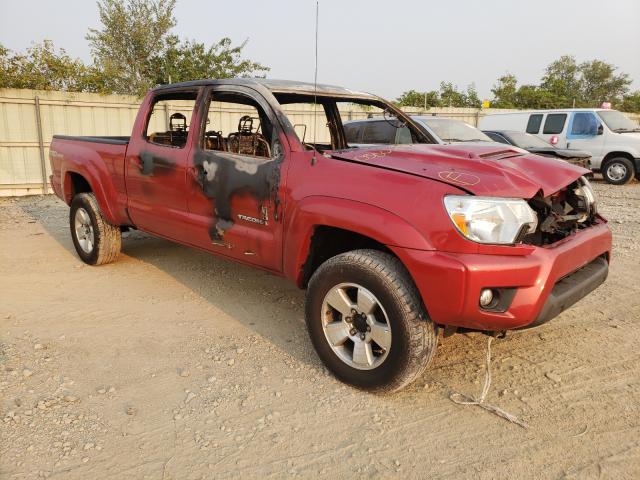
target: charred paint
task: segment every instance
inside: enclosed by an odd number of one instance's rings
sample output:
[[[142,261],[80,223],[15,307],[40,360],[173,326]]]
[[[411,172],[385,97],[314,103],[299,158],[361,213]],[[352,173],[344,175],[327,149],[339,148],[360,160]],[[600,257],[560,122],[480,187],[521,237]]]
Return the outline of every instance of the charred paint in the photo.
[[[140,164],[139,166],[141,175],[148,176],[153,176],[153,175],[161,172],[166,169],[171,169],[175,168],[175,163],[171,160],[148,151],[144,151],[140,153]],[[163,167],[159,169],[155,167]]]
[[[274,220],[278,220],[278,207],[279,203],[277,193],[280,180],[280,167],[284,156],[280,140],[276,138],[272,142],[272,158],[267,158],[248,156],[221,151],[197,149],[193,160],[197,170],[197,180],[206,196],[214,200],[214,209],[213,214],[215,221],[209,231],[210,238],[214,241],[222,241],[225,232],[233,226],[234,222],[231,210],[231,201],[234,195],[243,192],[248,192],[256,198],[261,204],[258,209],[258,214],[262,215],[262,203],[272,201],[274,205]]]

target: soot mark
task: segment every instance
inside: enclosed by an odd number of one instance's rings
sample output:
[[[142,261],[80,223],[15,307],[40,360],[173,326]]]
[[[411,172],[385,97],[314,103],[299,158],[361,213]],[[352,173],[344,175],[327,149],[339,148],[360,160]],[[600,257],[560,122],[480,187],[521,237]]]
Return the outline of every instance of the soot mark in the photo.
[[[274,203],[274,220],[278,220],[278,209],[279,203],[277,194],[280,178],[280,168],[283,157],[283,150],[280,142],[277,138],[273,143],[273,153],[270,159],[259,157],[250,157],[218,151],[204,150],[198,150],[194,157],[194,163],[198,172],[197,180],[206,196],[216,201],[213,214],[216,220],[209,230],[210,238],[214,241],[222,241],[225,233],[234,223],[231,212],[231,201],[234,195],[243,192],[250,192],[260,203],[271,199]],[[262,209],[260,204],[259,213]]]
[[[169,159],[154,154],[151,152],[145,151],[140,153],[140,166],[141,174],[145,176],[152,176],[167,170],[165,169],[173,169],[175,166],[174,162]],[[155,167],[164,167],[159,169]]]

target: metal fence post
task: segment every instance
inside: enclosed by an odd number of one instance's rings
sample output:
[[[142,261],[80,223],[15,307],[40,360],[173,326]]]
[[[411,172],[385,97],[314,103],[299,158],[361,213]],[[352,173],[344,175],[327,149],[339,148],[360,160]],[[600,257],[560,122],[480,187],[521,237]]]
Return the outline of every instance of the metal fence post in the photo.
[[[45,153],[44,147],[42,127],[41,112],[40,105],[39,96],[35,96],[36,123],[38,136],[38,141],[40,158],[42,179],[42,183],[43,193],[46,194],[48,193],[48,186],[46,166]]]

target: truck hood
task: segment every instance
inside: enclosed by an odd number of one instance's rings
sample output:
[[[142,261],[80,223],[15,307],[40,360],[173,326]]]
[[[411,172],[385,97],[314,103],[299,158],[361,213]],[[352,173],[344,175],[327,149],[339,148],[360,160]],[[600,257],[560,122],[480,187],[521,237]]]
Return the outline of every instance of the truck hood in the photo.
[[[394,145],[352,149],[328,152],[330,157],[410,174],[428,178],[455,186],[476,195],[530,199],[541,190],[545,197],[558,191],[590,171],[553,158],[538,156],[512,146],[478,145],[436,145],[415,144],[411,145]]]

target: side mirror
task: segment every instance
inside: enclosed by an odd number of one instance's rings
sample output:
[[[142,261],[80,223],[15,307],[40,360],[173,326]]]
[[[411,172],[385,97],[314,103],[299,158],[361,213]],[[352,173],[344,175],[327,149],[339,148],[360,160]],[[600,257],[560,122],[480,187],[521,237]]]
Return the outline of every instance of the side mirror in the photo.
[[[601,124],[599,124],[597,128],[597,135],[603,135],[604,131],[603,125]]]

